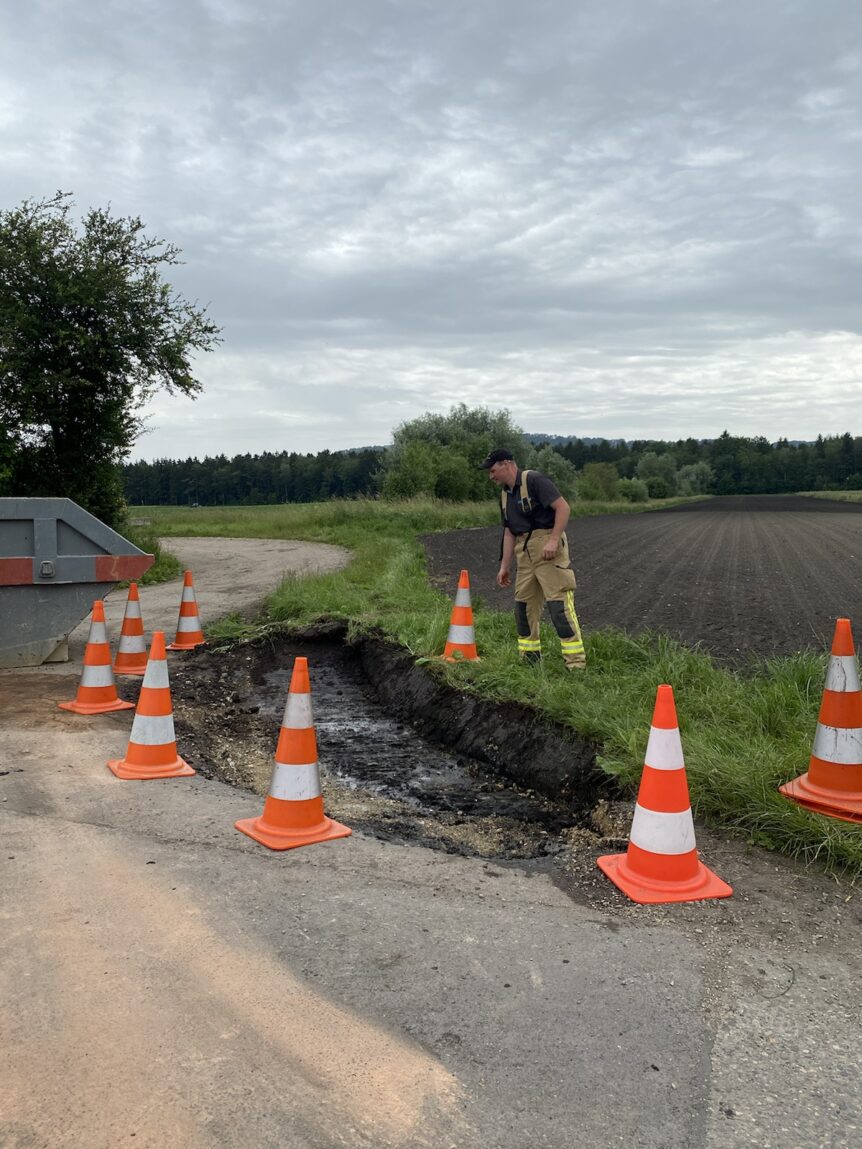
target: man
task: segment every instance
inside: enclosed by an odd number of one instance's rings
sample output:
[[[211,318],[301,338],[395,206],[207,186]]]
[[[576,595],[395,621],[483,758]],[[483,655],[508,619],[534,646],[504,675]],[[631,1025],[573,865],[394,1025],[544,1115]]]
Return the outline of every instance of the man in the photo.
[[[518,563],[515,584],[515,614],[520,658],[539,663],[541,656],[539,624],[545,601],[559,638],[564,662],[568,670],[583,669],[586,665],[583,641],[574,607],[575,576],[570,563],[565,529],[570,513],[569,505],[550,478],[538,471],[519,469],[512,453],[506,449],[495,449],[479,465],[501,489],[501,509],[504,527],[501,562],[495,581],[502,587],[510,585],[510,571],[513,555]]]

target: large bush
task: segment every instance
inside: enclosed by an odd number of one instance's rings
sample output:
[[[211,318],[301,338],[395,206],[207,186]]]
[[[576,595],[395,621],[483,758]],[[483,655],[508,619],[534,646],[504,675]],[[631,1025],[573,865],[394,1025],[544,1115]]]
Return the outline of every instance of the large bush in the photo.
[[[480,470],[478,465],[490,450],[500,446],[510,449],[522,466],[529,465],[531,448],[520,429],[513,425],[509,411],[469,407],[459,403],[446,415],[427,413],[398,427],[383,462],[382,494],[386,497],[401,497],[425,494],[459,501],[487,498],[489,487],[487,472]]]
[[[578,496],[585,501],[614,501],[618,498],[619,478],[616,466],[612,463],[600,462],[586,464],[579,476],[577,486]]]
[[[709,464],[701,462],[684,466],[679,470],[677,478],[677,492],[681,495],[688,496],[708,493],[713,479],[713,471]]]
[[[567,501],[571,502],[577,497],[578,473],[574,465],[552,447],[545,446],[540,449],[529,452],[522,463],[525,468],[536,469],[543,472],[553,481]]]
[[[645,502],[649,499],[649,494],[647,486],[642,480],[636,479],[620,479],[618,486],[618,494],[621,499],[634,503]]]
[[[650,479],[662,479],[667,494],[661,495],[653,495],[650,489],[650,497],[667,497],[676,493],[677,483],[677,464],[675,456],[668,452],[660,454],[650,451],[642,455],[637,467],[637,477],[646,482],[649,489]]]

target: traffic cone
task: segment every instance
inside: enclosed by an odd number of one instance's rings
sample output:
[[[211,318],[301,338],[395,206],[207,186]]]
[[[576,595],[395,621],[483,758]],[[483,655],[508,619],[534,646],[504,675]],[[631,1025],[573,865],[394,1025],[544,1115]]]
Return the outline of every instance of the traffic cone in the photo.
[[[781,793],[802,806],[845,821],[862,823],[862,693],[850,620],[840,617],[836,622],[830,658],[808,772],[779,788]]]
[[[697,852],[685,769],[672,688],[668,685],[659,685],[627,853],[599,857],[596,864],[632,900],[641,904],[672,903],[730,896],[733,889],[700,862]]]
[[[114,662],[114,670],[116,674],[135,675],[144,675],[147,664],[147,653],[137,584],[133,581],[130,585],[122,624],[117,653]]]
[[[306,657],[296,657],[275,757],[275,765],[262,816],[235,822],[236,829],[274,850],[285,850],[331,839],[346,837],[352,833],[351,829],[325,816],[321,791],[307,661]]]
[[[105,623],[104,605],[102,600],[95,600],[84,658],[82,672],[75,700],[57,703],[60,708],[80,714],[91,715],[135,708],[134,704],[120,699],[117,693]]]
[[[125,757],[107,762],[109,769],[120,779],[144,780],[195,775],[195,771],[177,754],[168,671],[163,631],[154,631],[147,665],[133,722]]]
[[[451,615],[448,637],[442,658],[448,661],[479,660],[476,646],[470,592],[469,574],[467,570],[462,570],[460,576],[453,609]]]
[[[187,570],[184,574],[184,581],[175,640],[166,648],[173,651],[185,651],[190,650],[205,642],[199,617],[191,571]]]

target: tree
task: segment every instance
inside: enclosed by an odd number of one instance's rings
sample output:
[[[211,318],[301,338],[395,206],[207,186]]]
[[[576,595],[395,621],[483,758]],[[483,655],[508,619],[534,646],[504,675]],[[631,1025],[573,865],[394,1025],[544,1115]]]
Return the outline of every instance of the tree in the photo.
[[[702,461],[686,465],[680,468],[677,478],[677,490],[680,495],[687,496],[702,494],[707,492],[713,479],[713,472],[708,463]]]
[[[522,466],[528,466],[532,451],[519,428],[515,427],[507,410],[494,411],[486,408],[469,408],[462,403],[454,406],[447,415],[427,413],[401,425],[394,432],[392,446],[388,449],[384,462],[383,495],[391,498],[428,494],[455,500],[487,498],[489,488],[487,473],[478,469],[478,463],[495,447],[509,448]]]
[[[113,525],[121,521],[124,507],[119,469],[142,427],[140,408],[158,390],[194,395],[201,387],[192,374],[191,353],[210,350],[218,340],[219,328],[208,319],[204,310],[185,301],[162,278],[161,268],[179,264],[179,249],[163,240],[146,236],[140,218],[113,218],[106,209],[90,209],[76,227],[69,194],[60,192],[42,201],[27,200],[17,209],[0,212],[0,439],[6,442],[6,466],[0,465],[0,494],[66,496]]]
[[[576,468],[563,456],[551,446],[544,446],[538,450],[532,458],[528,457],[526,464],[529,468],[538,470],[546,474],[554,483],[567,501],[573,501],[577,494],[578,484],[578,476]],[[616,478],[615,469],[611,466]]]
[[[667,497],[675,492],[677,480],[677,468],[675,456],[668,452],[660,454],[650,451],[642,455],[637,467],[637,477],[647,483],[651,498]],[[660,478],[664,481],[662,489],[666,489],[666,494],[658,495],[654,494],[650,484],[651,478]]]
[[[578,480],[577,488],[579,497],[586,501],[615,501],[618,495],[619,477],[616,466],[612,463],[606,462],[590,462],[585,465]]]

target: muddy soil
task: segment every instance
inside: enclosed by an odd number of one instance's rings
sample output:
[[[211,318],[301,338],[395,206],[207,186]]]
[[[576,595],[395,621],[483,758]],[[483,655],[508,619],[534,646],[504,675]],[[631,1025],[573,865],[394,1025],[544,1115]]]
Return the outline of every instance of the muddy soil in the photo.
[[[304,638],[284,637],[250,644],[203,649],[184,661],[170,663],[178,742],[200,772],[265,796],[270,782],[275,748],[295,656],[308,656],[320,763],[328,813],[342,822],[384,839],[424,845],[454,853],[500,859],[537,859],[559,854],[598,819],[607,830],[610,783],[595,766],[595,747],[562,727],[554,727],[529,710],[484,703],[453,690],[403,652],[381,640],[366,639],[349,646],[338,624],[308,629]]]
[[[724,664],[742,668],[754,658],[792,655],[804,649],[829,650],[835,617],[851,617],[862,630],[862,505],[792,496],[744,496],[715,499],[642,514],[580,518],[569,525],[568,536],[577,579],[576,606],[584,632],[613,626],[633,634],[650,630],[669,634],[688,646],[699,646]],[[432,582],[453,594],[460,569],[468,568],[474,593],[488,609],[510,610],[513,591],[496,588],[500,533],[496,527],[426,535],[423,540]]]

